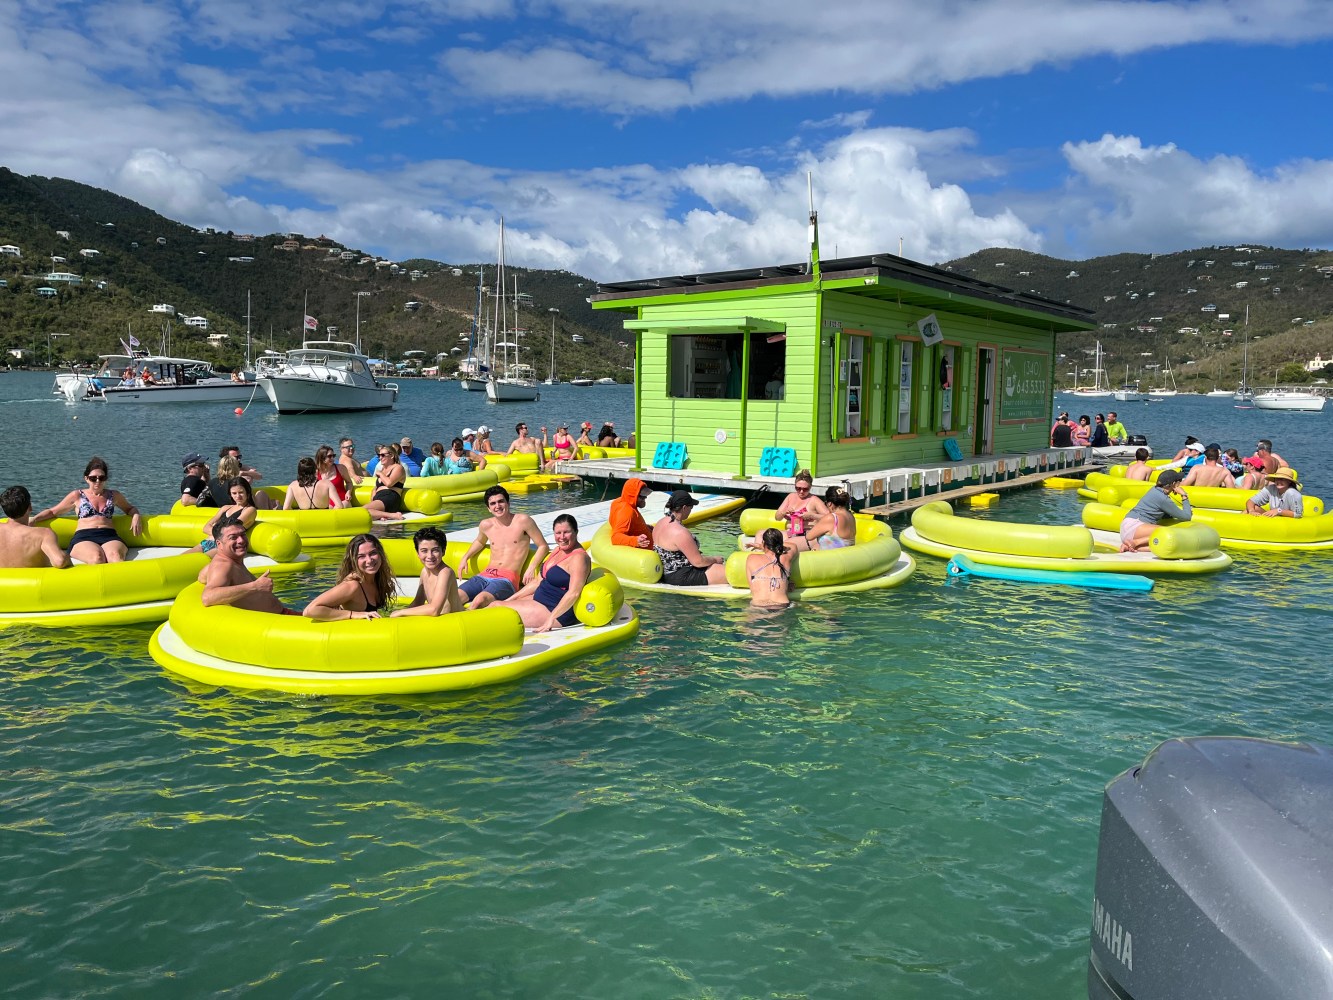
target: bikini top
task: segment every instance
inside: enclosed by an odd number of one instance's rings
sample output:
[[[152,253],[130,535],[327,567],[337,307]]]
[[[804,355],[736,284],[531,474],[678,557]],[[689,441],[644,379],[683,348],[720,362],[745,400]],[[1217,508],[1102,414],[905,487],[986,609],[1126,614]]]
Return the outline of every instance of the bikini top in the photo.
[[[95,516],[109,518],[113,516],[115,509],[114,497],[109,493],[105,495],[105,504],[99,507],[94,505],[83,491],[79,491],[79,496],[76,509],[76,519],[82,519]]]
[[[778,557],[774,556],[772,560],[760,567],[754,573],[750,574],[750,580],[753,581],[758,578],[759,574],[771,566],[777,566],[781,579],[789,579],[789,574],[787,568],[783,565]],[[770,589],[777,589],[778,583],[777,579],[770,577]]]
[[[381,468],[377,468],[376,473],[376,479],[377,485],[381,488],[397,489],[400,490],[404,488],[403,483],[390,483],[381,477]]]
[[[364,581],[359,581],[358,586],[366,606],[363,608],[363,612],[367,612],[376,611],[381,609],[381,605],[377,605],[372,603],[366,591]]]

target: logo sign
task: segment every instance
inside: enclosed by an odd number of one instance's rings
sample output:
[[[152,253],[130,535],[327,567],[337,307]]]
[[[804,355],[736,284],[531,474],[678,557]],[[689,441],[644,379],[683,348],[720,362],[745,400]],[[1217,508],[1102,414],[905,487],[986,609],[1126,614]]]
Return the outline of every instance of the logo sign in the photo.
[[[932,346],[941,342],[943,337],[936,315],[932,313],[918,321],[917,326],[924,346]]]

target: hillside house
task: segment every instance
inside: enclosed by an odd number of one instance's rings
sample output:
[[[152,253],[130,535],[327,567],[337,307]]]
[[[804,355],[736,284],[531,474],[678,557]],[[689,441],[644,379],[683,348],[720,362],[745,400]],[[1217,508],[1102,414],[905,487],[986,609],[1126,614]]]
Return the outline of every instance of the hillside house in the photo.
[[[100,251],[92,248],[84,248],[79,251],[80,256],[87,258],[94,258],[101,255]]]
[[[35,294],[41,297],[50,298],[57,298],[58,292],[56,288],[48,286],[43,286],[35,289]]]
[[[208,320],[205,316],[198,315],[186,317],[183,320],[184,325],[194,328],[207,330],[208,326]]]
[[[1254,265],[1254,271],[1269,271],[1278,269],[1278,265],[1276,264],[1264,262],[1266,263],[1258,263]]]
[[[15,245],[0,245],[0,255],[3,255],[17,257],[21,257],[21,251],[19,247]]]
[[[827,260],[817,269],[807,263],[599,284],[590,301],[594,308],[626,311],[625,329],[634,335],[637,438],[645,466],[659,443],[682,447],[689,468],[743,476],[757,473],[766,448],[794,449],[796,463],[828,478],[945,459],[950,451],[966,456],[1045,449],[1048,445],[1056,334],[1094,330],[1088,310],[1000,287],[889,254]]]
[[[162,246],[166,246],[168,241],[165,237],[158,236],[155,241],[157,245]]]
[[[176,311],[174,305],[163,303],[152,305],[149,310],[150,313],[163,315],[176,316]]]
[[[53,272],[44,275],[41,279],[50,282],[61,282],[72,285],[78,285],[82,284],[82,276],[71,272]]]
[[[225,333],[212,333],[207,337],[207,341],[211,346],[218,347],[220,346],[229,339],[229,335]]]
[[[70,231],[62,230],[56,230],[56,236],[67,241],[71,239],[71,235]]]

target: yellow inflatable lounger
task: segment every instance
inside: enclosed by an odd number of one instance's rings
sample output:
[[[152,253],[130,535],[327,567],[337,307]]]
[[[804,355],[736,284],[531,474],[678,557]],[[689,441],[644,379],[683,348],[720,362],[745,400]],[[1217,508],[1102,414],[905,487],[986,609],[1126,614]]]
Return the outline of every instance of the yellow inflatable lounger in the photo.
[[[67,569],[0,569],[0,627],[16,625],[63,627],[129,624],[164,620],[177,593],[193,583],[209,560],[202,552],[185,554],[99,565],[76,565]]]
[[[1088,474],[1085,487],[1079,489],[1080,496],[1106,504],[1117,505],[1128,499],[1140,499],[1155,483],[1156,473],[1151,481],[1128,480],[1124,478],[1094,472]],[[1190,486],[1184,488],[1194,508],[1239,511],[1245,510],[1245,503],[1257,491],[1236,488]],[[1316,496],[1304,496],[1305,515],[1319,515],[1325,512],[1324,502]]]
[[[1119,553],[1118,538],[1099,548],[1090,527],[1028,524],[955,516],[947,502],[932,501],[913,512],[912,525],[901,533],[900,540],[908,549],[946,559],[960,553],[984,565],[1043,570],[1116,572],[1155,575],[1188,575],[1219,571],[1230,566],[1232,559],[1219,549],[1216,533],[1188,523],[1158,528],[1150,552]]]
[[[915,562],[902,551],[887,525],[872,518],[858,518],[857,544],[842,549],[799,553],[793,563],[790,594],[797,599],[812,599],[845,592],[893,587],[905,582],[915,570]],[[662,567],[655,551],[612,544],[609,525],[603,525],[594,535],[589,551],[595,562],[612,570],[626,587],[691,596],[749,600],[750,594],[746,564],[750,551],[737,550],[729,555],[726,562],[727,584],[696,587],[680,587],[661,583]],[[771,522],[771,511],[756,511],[751,523]],[[742,526],[745,522],[746,511],[742,513]]]
[[[282,510],[257,510],[257,521],[289,528],[301,537],[302,541],[308,544],[317,539],[330,538],[348,539],[356,534],[368,532],[373,522],[368,512],[358,506],[340,509]],[[186,507],[177,502],[171,512],[173,516],[190,517],[205,521],[216,514],[216,508]]]
[[[580,625],[526,636],[518,613],[502,605],[437,617],[418,616],[357,621],[321,622],[293,615],[273,615],[223,606],[204,608],[200,598],[202,587],[193,584],[178,596],[168,620],[151,636],[150,653],[166,669],[204,684],[320,695],[397,695],[455,690],[511,681],[572,658],[589,654],[634,636],[640,624],[631,607],[621,601],[601,626]],[[604,575],[584,588],[594,588],[607,602],[620,588]]]
[[[138,536],[131,534],[129,517],[117,514],[112,520],[117,534],[131,550],[143,548],[162,548],[184,550],[199,544],[205,537],[202,530],[204,521],[196,515],[152,515],[144,519],[144,532]],[[303,554],[301,539],[292,529],[275,524],[258,522],[249,531],[250,551],[256,556],[266,558],[261,567],[273,573],[308,571],[313,566],[308,556]],[[70,539],[77,529],[77,520],[70,518],[56,518],[47,523],[55,532],[62,545],[68,547]]]
[[[1219,536],[1222,548],[1261,551],[1290,551],[1328,549],[1333,548],[1333,514],[1328,513],[1298,518],[1256,516],[1243,513],[1194,508],[1191,524],[1208,527]],[[1127,500],[1117,506],[1098,503],[1086,505],[1083,511],[1083,523],[1093,528],[1118,531],[1120,522],[1134,504]]]

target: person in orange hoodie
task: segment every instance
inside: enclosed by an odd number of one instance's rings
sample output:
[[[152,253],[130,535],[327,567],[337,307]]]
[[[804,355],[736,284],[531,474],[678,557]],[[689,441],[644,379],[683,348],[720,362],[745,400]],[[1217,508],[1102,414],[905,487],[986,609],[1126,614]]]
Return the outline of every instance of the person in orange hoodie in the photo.
[[[651,491],[641,479],[631,477],[624,485],[621,496],[611,503],[608,520],[611,526],[613,544],[647,549],[653,546],[652,529],[640,513],[647,496]]]

